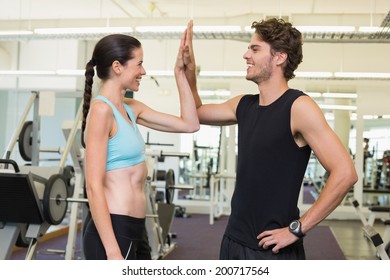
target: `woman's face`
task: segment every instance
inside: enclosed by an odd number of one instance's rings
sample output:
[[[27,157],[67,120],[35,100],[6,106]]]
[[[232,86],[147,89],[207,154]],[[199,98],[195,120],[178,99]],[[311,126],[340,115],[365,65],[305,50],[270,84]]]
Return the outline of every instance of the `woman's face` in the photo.
[[[133,58],[127,61],[127,63],[123,66],[124,70],[122,74],[123,79],[122,79],[125,89],[128,89],[132,91],[138,91],[142,77],[142,76],[146,74],[146,72],[143,66],[143,50],[142,48],[138,48],[133,50]]]

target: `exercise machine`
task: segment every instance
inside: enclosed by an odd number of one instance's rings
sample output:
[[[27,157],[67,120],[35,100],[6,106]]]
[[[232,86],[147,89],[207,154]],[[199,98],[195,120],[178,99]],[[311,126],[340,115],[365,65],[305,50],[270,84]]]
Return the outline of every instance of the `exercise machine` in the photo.
[[[377,252],[377,257],[382,260],[390,260],[390,220],[385,220],[383,221],[386,226],[385,229],[384,238],[382,239],[381,235],[377,232],[373,226],[373,220],[367,220],[360,208],[360,204],[356,199],[349,195],[348,199],[355,209],[363,225],[362,229],[365,237],[369,239],[375,247]]]
[[[146,161],[148,169],[148,176],[145,185],[145,191],[147,204],[146,227],[151,251],[152,259],[163,259],[177,247],[177,244],[171,239],[176,236],[171,233],[171,228],[175,214],[176,205],[173,203],[174,193],[175,189],[185,189],[192,188],[192,186],[175,184],[175,174],[173,169],[163,170],[157,170],[156,165],[159,158],[169,156],[181,157],[190,155],[180,153],[146,150]],[[159,191],[159,182],[164,181],[163,191]]]
[[[34,259],[37,244],[40,239],[52,225],[59,225],[63,220],[67,212],[68,202],[73,200],[68,197],[68,192],[65,178],[62,174],[47,172],[45,176],[43,171],[39,175],[28,170],[22,171],[15,161],[7,159],[1,159],[0,164],[4,164],[8,166],[12,166],[13,170],[4,169],[0,176],[0,218],[1,222],[0,233],[0,259],[9,259],[12,253],[14,245],[19,245],[24,247],[28,247],[26,259]]]
[[[83,166],[83,154],[75,138],[79,128],[82,110],[82,104],[80,104],[75,121],[70,123],[64,122],[62,130],[67,141],[65,148],[40,148],[40,139],[39,92],[33,91],[4,155],[2,162],[4,169],[0,171],[0,187],[1,197],[5,202],[1,204],[0,219],[1,223],[0,236],[3,245],[1,259],[9,258],[10,250],[14,245],[22,247],[29,247],[26,259],[32,259],[34,256],[36,243],[46,232],[50,226],[60,224],[63,220],[65,215],[69,213],[69,223],[68,240],[66,252],[66,259],[72,259],[74,253],[78,223],[79,203],[74,203],[68,210],[68,202],[88,202],[83,198],[84,173]],[[55,152],[62,155],[58,166],[40,166],[39,152]],[[10,159],[15,144],[18,143],[20,155],[29,164],[19,167],[16,162]],[[34,107],[33,116],[34,121],[26,121],[27,116],[32,107]],[[25,208],[25,204],[29,206],[35,214],[31,217]],[[69,154],[72,158],[73,166],[65,165]],[[11,165],[15,167],[13,171],[7,168]]]

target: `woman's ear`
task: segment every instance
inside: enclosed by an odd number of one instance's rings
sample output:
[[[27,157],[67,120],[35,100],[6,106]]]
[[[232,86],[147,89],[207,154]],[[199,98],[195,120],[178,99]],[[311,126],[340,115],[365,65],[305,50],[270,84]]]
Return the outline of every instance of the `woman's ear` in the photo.
[[[120,62],[116,60],[112,63],[112,68],[115,74],[119,75],[120,73],[121,75],[122,67],[122,66]]]

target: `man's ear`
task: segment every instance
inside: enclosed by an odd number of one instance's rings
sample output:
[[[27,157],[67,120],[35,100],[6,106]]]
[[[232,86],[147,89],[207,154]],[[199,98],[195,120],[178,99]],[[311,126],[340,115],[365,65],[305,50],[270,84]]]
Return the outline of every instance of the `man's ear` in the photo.
[[[112,68],[115,74],[120,74],[122,70],[122,66],[120,62],[116,60],[112,63]]]
[[[284,64],[288,57],[287,53],[283,52],[278,52],[276,53],[277,61],[277,65],[281,65]]]

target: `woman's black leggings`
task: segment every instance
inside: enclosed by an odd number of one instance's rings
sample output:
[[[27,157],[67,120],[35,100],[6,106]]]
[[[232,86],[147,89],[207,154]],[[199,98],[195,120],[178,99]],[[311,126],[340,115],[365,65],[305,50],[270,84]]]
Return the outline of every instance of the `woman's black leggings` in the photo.
[[[132,217],[124,215],[110,214],[112,222],[113,229],[118,243],[123,257],[127,260],[151,260],[151,249],[149,245],[145,224],[145,219]],[[83,245],[84,255],[86,260],[106,260],[107,258],[105,250],[92,218],[86,221],[83,239]]]

